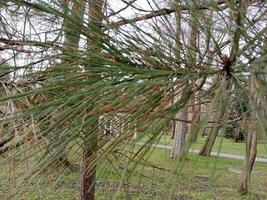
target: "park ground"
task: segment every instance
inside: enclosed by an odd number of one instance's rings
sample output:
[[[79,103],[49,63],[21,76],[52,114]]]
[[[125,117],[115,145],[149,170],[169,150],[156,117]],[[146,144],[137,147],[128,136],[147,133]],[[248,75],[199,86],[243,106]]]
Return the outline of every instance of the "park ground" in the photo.
[[[122,178],[123,171],[116,167],[117,171],[107,161],[103,161],[102,165],[98,166],[97,173],[98,178],[97,185],[97,199],[105,200],[114,199],[126,199],[125,192],[134,200],[153,199],[186,199],[227,199],[231,200],[242,199],[267,199],[267,164],[258,162],[255,164],[251,182],[251,192],[246,196],[238,194],[238,186],[240,178],[240,174],[231,172],[229,169],[237,169],[242,168],[244,162],[241,160],[230,159],[217,157],[203,157],[196,154],[189,154],[185,160],[186,161],[170,160],[170,150],[166,149],[154,149],[150,151],[150,157],[140,161],[140,165],[132,171],[130,176]],[[79,199],[79,170],[71,173],[68,169],[64,172],[58,170],[53,170],[48,173],[42,173],[33,177],[27,178],[27,182],[23,181],[21,174],[24,174],[31,163],[27,162],[17,165],[14,160],[7,163],[1,163],[2,169],[0,173],[0,199],[7,200],[46,200],[65,199],[63,200]],[[244,143],[233,143],[232,141],[224,139],[221,150],[222,152],[229,153],[242,154],[244,147]],[[261,157],[266,157],[266,149],[264,144],[259,144],[258,153]],[[199,139],[193,148],[197,149],[201,146],[203,139]],[[220,142],[216,141],[215,149],[219,147]],[[15,165],[20,167],[14,168]],[[162,140],[158,142],[164,143]],[[171,144],[171,139],[168,143]]]

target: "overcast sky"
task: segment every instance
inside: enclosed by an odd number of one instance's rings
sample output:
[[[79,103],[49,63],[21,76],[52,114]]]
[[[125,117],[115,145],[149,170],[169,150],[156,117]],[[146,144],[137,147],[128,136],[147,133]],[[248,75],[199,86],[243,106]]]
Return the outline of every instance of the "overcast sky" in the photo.
[[[2,14],[8,21],[8,29],[12,34],[16,35],[16,31],[10,28],[15,27],[18,35],[23,36],[24,34],[24,39],[36,40],[40,40],[45,41],[46,39],[51,41],[53,38],[50,37],[51,33],[47,34],[46,31],[50,29],[49,25],[51,25],[53,31],[60,28],[60,24],[56,25],[56,24],[50,24],[46,22],[42,17],[35,17],[28,21],[20,16],[11,15],[11,19],[2,9]],[[129,6],[127,9],[123,10],[120,14],[116,16],[109,19],[113,21],[117,21],[123,18],[131,18],[140,15],[150,13],[148,11],[160,9],[152,2],[160,2],[158,6],[163,7],[168,7],[167,3],[171,0],[166,1],[160,0],[137,0],[133,5],[135,8]],[[116,12],[127,5],[121,0],[108,0],[111,9]],[[153,25],[153,19],[149,20],[142,21],[137,23],[140,27],[149,32],[153,31],[149,25]],[[27,58],[27,54],[22,53],[24,58],[26,54],[26,58],[30,60],[35,59],[39,57],[38,55],[34,56],[31,55],[29,58]],[[0,33],[0,37],[4,36],[10,38],[10,35],[5,35],[3,29],[0,28],[0,32],[2,29],[2,33]],[[265,27],[267,23],[262,23],[262,22],[258,25],[261,29]],[[0,52],[0,57],[6,57],[5,54],[7,52]],[[253,16],[253,13],[257,13],[257,11],[252,12],[251,8],[249,12],[251,17]],[[26,14],[28,11],[28,9],[22,9],[21,12]],[[216,24],[221,25],[224,23],[219,21]],[[164,27],[164,24],[162,24],[161,27],[166,29],[169,27]],[[185,31],[188,25],[184,24]],[[9,53],[13,54],[14,52],[10,50]],[[4,44],[0,42],[0,46],[3,46]],[[127,30],[131,30],[129,25]],[[158,18],[157,23],[161,20]],[[259,16],[262,13],[258,13]],[[129,0],[124,1],[130,2]],[[140,11],[140,9],[143,10],[145,11]],[[24,29],[24,24],[26,25]],[[168,32],[165,33],[168,34]],[[187,34],[184,35],[187,36]]]

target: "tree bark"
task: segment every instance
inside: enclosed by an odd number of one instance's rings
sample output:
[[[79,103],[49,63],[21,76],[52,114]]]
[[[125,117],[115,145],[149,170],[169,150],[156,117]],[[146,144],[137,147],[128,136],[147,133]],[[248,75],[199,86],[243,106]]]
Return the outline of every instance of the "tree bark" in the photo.
[[[63,3],[65,7],[65,16],[62,27],[64,31],[65,36],[63,45],[63,49],[66,50],[66,54],[77,53],[78,51],[79,43],[80,39],[80,35],[82,27],[84,12],[85,12],[86,0],[75,0],[70,11],[70,15],[68,14],[69,6],[69,0],[63,0],[62,4]]]
[[[96,139],[97,135],[95,134],[87,140],[84,141],[84,143],[82,159],[81,176],[80,181],[80,190],[81,200],[93,200],[95,199],[96,179],[96,172],[97,162],[96,164],[97,158],[97,141]]]
[[[246,142],[246,147],[245,166],[242,175],[239,187],[239,192],[242,194],[247,194],[249,190],[251,173],[255,162],[257,151],[257,138],[256,115],[256,111],[252,111],[254,112],[248,112],[248,119],[249,128],[248,126],[249,132],[247,133]],[[250,99],[250,104],[256,106],[258,101],[256,94],[256,92],[254,86],[253,81],[255,74],[254,75],[252,71],[251,74],[251,79],[250,90],[251,94]],[[258,108],[253,108],[256,109]]]
[[[239,188],[239,192],[242,194],[247,194],[248,190],[249,192],[250,183],[250,179],[252,170],[255,162],[257,151],[257,135],[255,131],[256,130],[250,130],[250,131],[247,136],[246,141],[246,151],[245,166],[242,175]]]
[[[73,1],[73,4],[71,10],[70,7],[70,1],[68,0],[62,0],[61,2],[65,10],[65,17],[62,25],[62,29],[64,32],[64,36],[65,36],[63,45],[63,49],[65,54],[63,58],[62,57],[62,62],[68,62],[72,60],[69,56],[70,55],[78,53],[79,43],[80,39],[81,25],[79,22],[83,23],[83,18],[85,10],[85,6],[86,2],[85,0],[77,0]],[[71,163],[68,159],[68,153],[66,149],[66,146],[64,146],[62,151],[57,160],[66,167],[71,167]],[[70,17],[69,14],[69,10],[70,12]],[[73,20],[76,19],[78,20]]]
[[[187,122],[175,121],[175,129],[174,144],[171,156],[172,159],[181,158],[183,155],[184,157],[185,151],[186,136],[187,130]],[[178,117],[182,119],[187,119],[187,114],[188,114],[187,110],[187,106],[182,112],[177,115],[179,115]]]
[[[201,105],[200,100],[196,98],[198,94],[197,83],[199,82],[196,80],[193,84],[193,94],[191,100],[191,104],[193,105],[191,108],[191,114],[190,119],[193,123],[189,124],[188,139],[189,146],[188,145],[188,149],[191,144],[197,140],[197,133],[194,133],[195,126],[198,121],[199,121],[201,112]],[[197,63],[197,53],[199,48],[199,32],[196,21],[192,15],[191,13],[190,35],[189,40],[189,56],[188,56],[191,60],[191,65],[196,67]],[[208,40],[210,39],[207,36],[206,42],[208,46],[207,49],[210,48],[208,44],[209,44]],[[199,10],[200,14],[201,13],[206,11],[201,11]],[[200,83],[201,88],[202,87],[202,83]]]
[[[216,123],[212,128],[206,139],[204,144],[202,148],[199,153],[199,155],[206,156],[210,156],[211,152],[217,137],[220,129],[220,125],[219,127],[218,125],[224,117],[227,106],[227,102],[223,102],[223,100],[221,100],[219,104],[219,108],[217,112],[215,117]],[[226,79],[226,81],[225,85],[223,89],[223,97],[227,97],[229,94],[231,90],[231,83],[229,79]]]
[[[81,200],[95,200],[96,176],[97,161],[98,139],[97,131],[98,119],[91,128],[96,131],[91,131],[91,134],[87,135],[84,141],[83,153],[82,160],[81,175],[80,184],[81,184],[80,188]],[[88,4],[89,8],[88,36],[87,39],[87,54],[90,64],[84,69],[86,70],[91,67],[95,67],[97,62],[98,65],[102,61],[96,62],[95,59],[99,59],[99,55],[101,52],[101,45],[95,41],[101,41],[102,32],[101,31],[103,18],[103,14],[102,10],[104,5],[104,0],[89,0]],[[97,57],[93,56],[97,53]]]
[[[246,147],[245,166],[242,175],[239,187],[239,192],[242,194],[247,194],[249,190],[251,179],[251,174],[255,161],[257,153],[257,138],[256,115],[256,111],[251,112],[253,113],[248,113],[248,117],[250,122],[249,125],[249,133],[247,133],[246,142]],[[251,80],[250,85],[250,105],[258,106],[258,99],[254,82],[255,75],[253,71],[251,71],[251,75],[250,76]],[[240,6],[243,10],[245,17],[246,15],[247,9],[250,3],[249,1],[244,1]],[[236,22],[237,25],[241,26],[242,24],[242,15],[239,14],[241,13],[237,13]],[[242,31],[237,29],[237,31],[241,32]],[[266,39],[264,44],[265,46],[266,44]],[[263,50],[264,52],[264,48],[263,46]],[[258,108],[253,108],[256,109]]]
[[[184,156],[185,152],[186,135],[187,131],[187,123],[185,122],[177,121],[173,120],[172,127],[172,129],[174,141],[173,149],[171,153],[171,157],[172,159],[176,159],[177,157],[181,158],[180,157]],[[175,18],[176,16],[176,42],[175,55],[177,60],[180,60],[181,48],[180,40],[181,34],[181,12],[179,3],[177,3],[173,5],[175,5],[176,9]],[[177,114],[179,119],[186,120],[187,120],[188,109],[186,105],[181,111]],[[174,105],[176,100],[174,95],[172,102]]]

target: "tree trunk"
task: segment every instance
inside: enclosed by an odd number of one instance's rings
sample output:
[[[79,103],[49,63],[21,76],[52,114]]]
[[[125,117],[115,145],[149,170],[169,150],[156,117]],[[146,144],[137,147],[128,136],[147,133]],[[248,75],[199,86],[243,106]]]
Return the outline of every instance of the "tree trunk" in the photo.
[[[196,80],[193,84],[194,92],[192,96],[192,111],[191,118],[190,118],[192,122],[189,126],[188,137],[189,147],[188,145],[188,150],[193,142],[196,142],[197,138],[197,131],[195,131],[197,123],[200,121],[201,113],[201,101],[199,98],[195,98],[199,95],[199,89],[203,87],[206,81],[207,80],[202,80],[201,82],[197,81]],[[212,64],[211,45],[210,44],[211,36],[210,34],[206,34],[206,38],[205,38],[207,57],[205,62],[208,67]],[[206,15],[208,16],[208,20],[210,24],[207,28],[208,29],[207,33],[211,33],[213,31],[211,30],[212,24],[212,17],[213,11],[207,10],[209,11],[201,11]],[[192,30],[193,34],[199,36],[199,32],[196,30]],[[196,41],[193,37],[191,42],[195,43]]]
[[[255,131],[253,130],[251,130],[248,134],[246,140],[246,151],[245,166],[242,175],[239,188],[239,192],[242,194],[246,194],[248,192],[250,185],[250,179],[252,170],[255,162],[257,151],[257,135]]]
[[[176,122],[177,121],[173,120],[171,122],[171,139],[174,139],[175,138],[176,126]],[[171,103],[173,108],[175,103],[174,86],[172,89],[172,91],[173,95]]]
[[[181,158],[180,157],[184,156],[185,152],[186,135],[187,131],[187,126],[186,122],[179,121],[175,121],[175,129],[174,144],[171,156],[172,159],[176,159],[177,157]],[[187,113],[188,115],[187,108],[183,108],[185,109],[180,113],[178,115],[179,118],[182,119],[187,119]]]
[[[190,20],[189,24],[190,28],[188,41],[187,54],[187,61],[186,61],[188,66],[195,66],[197,62],[197,43],[198,45],[197,39],[199,34],[198,31],[196,20],[193,15],[194,14],[190,13]],[[185,148],[186,138],[186,133],[188,132],[188,128],[186,123],[184,122],[175,122],[175,126],[173,126],[173,127],[175,134],[174,138],[175,140],[174,147],[172,153],[172,158],[176,160],[176,157],[180,157],[184,156],[186,152]],[[181,10],[177,9],[176,16],[176,30],[177,38],[178,38],[176,43],[177,51],[177,56],[180,60],[180,54],[181,46],[180,42],[181,28]],[[187,104],[181,113],[179,118],[183,120],[187,120],[188,116],[188,107]],[[194,101],[195,90],[192,96],[191,100]],[[190,133],[192,127],[190,125]],[[179,8],[179,3],[177,3],[178,8]]]
[[[239,43],[241,30],[240,31],[241,23],[240,25],[241,20],[240,18],[241,14],[235,10],[231,10],[229,16],[229,21],[235,19],[236,30],[234,32],[232,39],[230,58],[227,58],[230,56],[226,55],[221,55],[221,58],[223,62],[224,63],[223,68],[225,71],[226,84],[225,85],[222,92],[222,97],[227,99],[229,95],[231,90],[231,69],[234,65],[236,62],[238,54],[239,47]],[[228,103],[226,102],[221,101],[219,104],[219,108],[216,114],[215,119],[216,124],[213,126],[202,148],[199,153],[200,155],[204,156],[208,156],[210,155],[218,134],[220,129],[220,126],[218,126],[223,118]],[[235,16],[232,16],[233,12],[237,12]],[[240,1],[238,6],[242,6]]]
[[[197,65],[198,59],[197,59],[199,47],[199,30],[197,20],[194,16],[192,12],[190,10],[189,15],[190,13],[189,29],[188,48],[188,55],[187,53],[188,61],[188,65],[193,67]],[[196,122],[194,123],[190,123],[188,129],[189,129],[188,134],[189,134],[188,141],[191,142],[196,138],[196,135],[193,135],[193,131],[195,123],[198,121],[200,114],[200,110],[201,106],[200,104],[196,105],[195,104],[198,100],[196,99],[197,93],[196,86],[197,81],[195,79],[192,84],[193,84],[193,93],[191,96],[191,103],[193,106],[189,109],[190,115],[190,120]],[[201,13],[203,11],[199,10],[197,12]],[[199,1],[195,2],[198,3],[198,2]]]
[[[196,127],[196,125],[199,121],[201,113],[201,106],[200,104],[198,105],[194,105],[192,109],[191,119],[190,117],[191,123],[189,124],[188,131],[188,141],[190,144],[188,145],[190,145],[194,142],[196,142],[197,138],[197,133],[194,131]],[[195,99],[191,102],[196,102]],[[194,90],[194,95],[196,95],[196,93]],[[198,100],[197,103],[199,103]],[[190,148],[190,146],[187,147]]]
[[[82,27],[84,12],[85,12],[86,0],[75,0],[71,9],[71,12],[70,17],[67,13],[70,6],[69,4],[70,4],[69,0],[63,0],[63,2],[62,2],[65,7],[65,13],[66,17],[64,19],[62,27],[63,27],[64,32],[65,36],[63,45],[63,49],[66,50],[67,55],[71,55],[72,53],[76,54],[78,51],[79,43],[80,39],[80,35]],[[68,61],[68,60],[69,59],[65,60]]]
[[[97,158],[97,144],[96,135],[93,135],[92,139],[91,137],[87,140],[85,140],[83,149],[81,173],[80,184],[80,190],[81,200],[94,200],[95,198],[95,194],[96,176],[96,172],[97,162],[96,164]]]
[[[78,53],[79,44],[80,38],[81,27],[83,26],[77,22],[82,22],[83,16],[84,16],[86,0],[78,0],[74,1],[71,10],[70,7],[70,1],[68,0],[62,0],[61,3],[65,10],[65,17],[62,25],[62,29],[64,32],[64,37],[65,35],[63,46],[64,51],[65,54],[62,60],[62,62],[68,62],[72,60],[69,56]],[[57,160],[66,167],[72,169],[71,163],[68,159],[68,153],[66,149],[66,146],[64,146],[62,152],[58,157]],[[70,13],[71,16],[68,15],[69,9],[70,9],[71,15]],[[74,23],[73,18],[77,18],[76,19]]]
[[[248,126],[249,132],[247,133],[246,142],[246,147],[245,166],[242,175],[239,187],[239,191],[241,194],[245,194],[248,192],[250,185],[250,180],[251,174],[254,164],[256,158],[257,150],[257,146],[256,117],[256,111],[252,111],[254,112],[248,112],[248,116],[249,128]],[[250,90],[251,94],[250,99],[251,105],[257,105],[257,99],[256,92],[254,87],[253,80],[255,75],[251,71],[251,79]]]
[[[174,120],[172,120],[171,127],[172,132],[171,137],[171,139],[174,139],[175,138],[175,134],[176,130],[175,131],[176,121]]]
[[[220,124],[224,116],[226,110],[227,104],[227,102],[223,102],[223,100],[221,100],[219,104],[219,108],[216,114],[215,119],[215,123],[207,137],[203,146],[199,153],[199,155],[206,156],[210,156],[211,152],[217,137],[220,129]],[[231,90],[231,85],[230,80],[227,79],[225,85],[223,89],[223,97],[227,97],[229,94]]]
[[[173,120],[172,127],[172,137],[174,138],[174,142],[173,149],[171,153],[171,158],[174,159],[184,156],[185,152],[186,135],[187,131],[187,125],[185,122],[177,121]],[[177,60],[180,60],[181,46],[180,42],[181,28],[181,12],[179,9],[179,3],[175,3],[174,5],[177,6],[177,10],[175,14],[176,20],[176,47],[175,52]],[[186,120],[187,120],[187,115],[188,113],[187,106],[177,114],[179,119]],[[176,100],[174,95],[172,102],[172,104],[175,104]]]
[[[82,160],[81,174],[80,185],[81,183],[80,190],[81,200],[94,200],[95,198],[96,177],[97,159],[98,142],[97,129],[97,119],[95,123],[92,127],[95,131],[92,131],[90,135],[87,136],[84,141],[83,155]],[[94,54],[100,55],[101,51],[101,45],[96,43],[96,41],[101,41],[102,32],[101,27],[103,16],[102,10],[104,4],[104,0],[89,0],[88,4],[89,8],[88,36],[87,39],[87,54],[88,58],[91,62],[90,63],[85,70],[91,67],[93,67],[97,64],[101,63],[99,56],[95,57]]]

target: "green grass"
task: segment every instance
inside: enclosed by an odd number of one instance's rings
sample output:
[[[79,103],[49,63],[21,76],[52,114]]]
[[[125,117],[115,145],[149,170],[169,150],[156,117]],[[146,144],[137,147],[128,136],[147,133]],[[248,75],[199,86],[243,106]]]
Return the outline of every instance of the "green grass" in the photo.
[[[203,157],[196,155],[189,155],[183,166],[179,160],[174,161],[170,159],[170,151],[162,149],[154,149],[154,150],[147,162],[163,169],[159,169],[146,165],[138,166],[128,179],[129,192],[134,200],[141,199],[206,199],[227,199],[231,200],[242,199],[267,199],[267,164],[260,163],[256,163],[254,169],[258,172],[252,176],[252,192],[246,196],[240,196],[237,191],[240,175],[229,171],[229,167],[242,167],[243,161],[222,158],[210,157]],[[66,200],[79,199],[79,172],[69,173],[71,172],[60,173],[53,171],[47,174],[41,174],[32,179],[28,184],[23,183],[19,183],[20,174],[28,170],[22,163],[15,173],[11,170],[12,164],[4,164],[0,173],[0,199],[25,200],[47,200],[62,199]],[[105,200],[114,199],[125,199],[123,189],[119,188],[122,172],[116,173],[114,169],[105,161],[98,169],[97,199]],[[11,173],[16,174],[11,178],[7,178]],[[121,164],[125,163],[123,158],[120,158]],[[62,178],[58,179],[59,175]]]
[[[220,137],[219,136],[216,140],[213,150],[214,152],[218,152],[219,151],[223,153],[228,153],[233,154],[244,155],[245,153],[245,143],[243,142],[235,142],[232,140]],[[257,146],[257,157],[263,157],[267,158],[267,143],[265,142],[259,141],[258,145]],[[173,145],[174,141],[169,135],[164,135],[158,142],[159,144],[172,145]],[[201,149],[203,144],[204,144],[205,138],[206,137],[198,137],[197,141],[192,145],[192,149],[199,150]],[[140,141],[146,141],[148,138],[148,136],[147,136],[140,138]],[[220,145],[221,141],[222,143],[221,149],[220,150]]]
[[[245,154],[245,143],[243,142],[235,142],[232,140],[224,138],[218,137],[216,140],[213,150],[214,151],[216,152],[220,150],[220,152],[227,153],[243,155]],[[257,157],[266,157],[267,159],[267,144],[265,143],[260,143],[259,141],[257,148]],[[204,142],[205,138],[203,137],[199,137],[197,141],[193,146],[194,149],[200,149],[202,146]],[[221,149],[219,149],[221,141],[222,139],[222,145]]]

